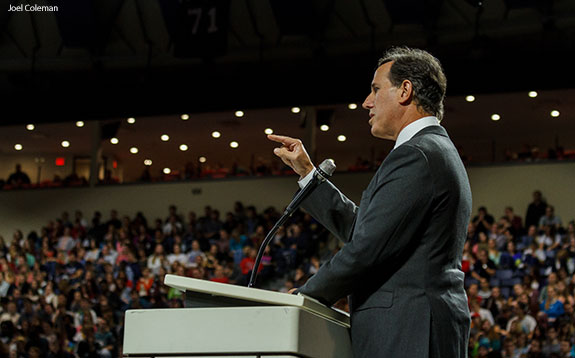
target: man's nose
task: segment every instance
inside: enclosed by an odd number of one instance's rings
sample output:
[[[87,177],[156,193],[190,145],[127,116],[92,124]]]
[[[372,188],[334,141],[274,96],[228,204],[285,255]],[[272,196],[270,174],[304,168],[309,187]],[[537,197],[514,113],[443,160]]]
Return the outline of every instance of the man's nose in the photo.
[[[369,109],[373,107],[373,105],[372,94],[371,94],[367,96],[362,105],[362,108],[367,109]]]

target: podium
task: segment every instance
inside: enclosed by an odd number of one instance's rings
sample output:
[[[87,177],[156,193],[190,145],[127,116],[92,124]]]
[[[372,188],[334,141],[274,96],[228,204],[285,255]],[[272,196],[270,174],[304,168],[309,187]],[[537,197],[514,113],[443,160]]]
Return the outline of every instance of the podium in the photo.
[[[185,308],[126,310],[123,357],[193,357],[218,358],[231,357],[254,358],[343,358],[352,357],[349,329],[349,316],[344,312],[334,310],[305,295],[294,295],[212,282],[173,275],[165,275],[164,284],[185,291]]]

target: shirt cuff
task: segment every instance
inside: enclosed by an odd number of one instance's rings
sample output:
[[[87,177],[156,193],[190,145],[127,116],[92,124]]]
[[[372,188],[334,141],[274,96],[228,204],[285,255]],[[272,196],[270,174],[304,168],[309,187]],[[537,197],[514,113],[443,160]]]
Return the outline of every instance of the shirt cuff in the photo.
[[[298,184],[302,190],[311,180],[316,170],[315,167],[314,167],[312,171],[311,171],[303,178],[299,180],[298,179]]]

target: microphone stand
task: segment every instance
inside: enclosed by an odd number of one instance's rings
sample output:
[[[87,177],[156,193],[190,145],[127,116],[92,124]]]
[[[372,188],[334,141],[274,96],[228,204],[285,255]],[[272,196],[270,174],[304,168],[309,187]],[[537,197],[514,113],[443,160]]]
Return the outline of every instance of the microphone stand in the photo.
[[[248,287],[253,287],[256,279],[260,263],[265,249],[269,244],[279,229],[291,216],[299,206],[304,199],[320,184],[333,174],[335,167],[333,160],[327,159],[318,166],[311,182],[297,193],[295,197],[285,210],[283,214],[266,236],[259,248],[258,253],[256,257],[255,264],[252,270]]]

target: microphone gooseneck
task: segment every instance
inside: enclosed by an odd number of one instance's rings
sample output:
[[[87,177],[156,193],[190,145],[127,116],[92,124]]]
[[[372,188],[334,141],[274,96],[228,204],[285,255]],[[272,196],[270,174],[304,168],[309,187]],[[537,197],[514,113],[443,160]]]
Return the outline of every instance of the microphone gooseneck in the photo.
[[[283,214],[266,236],[259,248],[248,285],[248,287],[253,287],[256,279],[259,266],[265,249],[269,244],[276,233],[279,229],[318,185],[322,183],[332,176],[336,168],[335,162],[331,159],[326,159],[316,168],[312,178],[306,186],[298,192],[290,204],[286,208]]]

